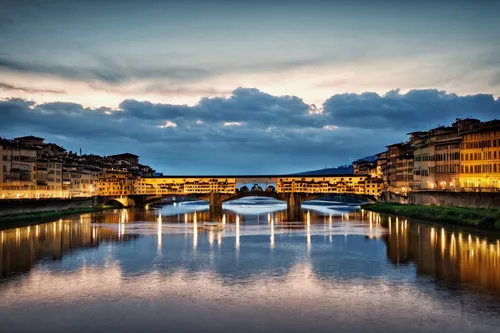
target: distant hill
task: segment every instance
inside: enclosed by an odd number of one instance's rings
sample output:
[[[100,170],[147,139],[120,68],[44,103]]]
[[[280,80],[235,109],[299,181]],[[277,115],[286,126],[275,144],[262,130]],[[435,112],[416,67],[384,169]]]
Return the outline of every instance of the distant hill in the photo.
[[[328,168],[317,170],[303,172],[292,174],[290,175],[297,176],[310,176],[333,175],[344,175],[353,174],[353,169],[352,165],[343,165],[345,166],[341,166],[334,168]],[[362,160],[372,162],[376,161],[377,159],[376,155],[371,155],[357,160],[355,161],[360,161]]]
[[[353,174],[353,169],[352,165],[344,165],[346,166],[341,166],[334,168],[327,168],[318,170],[308,171],[299,173],[291,174],[294,176],[311,176],[332,175],[340,175]]]
[[[360,161],[362,160],[370,162],[373,162],[377,160],[377,156],[376,155],[372,155],[370,156],[366,156],[368,157],[361,158],[355,161]]]

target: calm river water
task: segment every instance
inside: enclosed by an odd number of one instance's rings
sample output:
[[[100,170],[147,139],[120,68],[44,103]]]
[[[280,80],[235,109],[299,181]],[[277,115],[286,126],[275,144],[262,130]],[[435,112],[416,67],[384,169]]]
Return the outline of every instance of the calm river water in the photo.
[[[500,332],[500,239],[471,231],[448,228],[362,211],[357,207],[333,202],[315,201],[303,206],[302,222],[286,223],[286,204],[271,199],[245,198],[225,205],[225,229],[221,231],[203,231],[198,228],[208,217],[205,202],[192,202],[142,210],[118,210],[78,216],[53,222],[2,231],[0,249],[0,332],[349,332]]]

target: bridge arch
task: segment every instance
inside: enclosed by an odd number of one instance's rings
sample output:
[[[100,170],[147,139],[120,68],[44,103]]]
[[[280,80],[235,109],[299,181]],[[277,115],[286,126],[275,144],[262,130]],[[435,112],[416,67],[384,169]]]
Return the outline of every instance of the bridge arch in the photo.
[[[250,191],[246,192],[241,192],[236,194],[224,195],[221,200],[222,202],[226,202],[230,201],[247,197],[251,197],[255,196],[272,198],[279,199],[277,194],[276,192],[266,191]]]
[[[266,188],[266,192],[276,192],[276,190],[275,186],[271,185],[268,185]]]
[[[325,194],[320,193],[316,194],[306,194],[304,197],[302,202],[305,202],[313,200],[326,199],[330,199],[337,202],[356,203],[362,204],[363,203],[374,203],[378,201],[375,196],[368,195],[345,193],[339,194],[323,193]]]
[[[127,196],[122,196],[118,197],[100,197],[96,203],[100,206],[113,205],[113,204],[117,205],[121,207],[125,207],[134,206],[135,203],[134,200]]]

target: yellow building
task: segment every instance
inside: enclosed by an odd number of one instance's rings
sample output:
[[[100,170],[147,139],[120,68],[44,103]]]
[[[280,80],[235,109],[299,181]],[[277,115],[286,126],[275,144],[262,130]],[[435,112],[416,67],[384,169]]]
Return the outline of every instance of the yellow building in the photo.
[[[131,177],[124,176],[120,177],[114,175],[107,178],[103,178],[99,179],[98,184],[98,194],[101,196],[118,196],[136,194],[140,194],[134,192],[134,185],[135,179]]]
[[[281,193],[324,193],[341,194],[345,193],[356,194],[365,194],[366,184],[370,184],[370,190],[372,189],[371,185],[376,185],[365,175],[337,175],[339,176],[316,177],[296,177],[276,178],[276,192]],[[382,183],[377,183],[376,188],[382,189]],[[364,182],[369,179],[368,183]]]
[[[382,192],[384,184],[383,183],[383,179],[381,178],[367,178],[364,182],[364,194],[378,196]]]
[[[135,180],[133,189],[135,194],[155,194],[153,195],[172,194],[207,193],[213,192],[233,194],[236,193],[236,178],[195,177],[191,178],[179,177],[140,177]]]
[[[28,198],[34,195],[36,188],[36,160],[38,147],[23,143],[10,140],[0,139],[0,198]]]
[[[465,131],[461,133],[462,137],[460,156],[460,185],[462,188],[476,190],[482,189],[487,190],[495,190],[500,188],[500,121],[495,120],[489,122],[481,123],[475,130]]]

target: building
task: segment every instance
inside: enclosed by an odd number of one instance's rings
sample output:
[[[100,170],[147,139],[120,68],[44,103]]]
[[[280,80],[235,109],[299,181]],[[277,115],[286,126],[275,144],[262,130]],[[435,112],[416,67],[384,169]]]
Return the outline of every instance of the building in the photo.
[[[392,192],[400,194],[406,194],[410,191],[413,184],[413,158],[414,148],[408,143],[399,143],[388,146],[387,179],[387,189]]]
[[[462,127],[463,131],[460,132],[462,140],[460,150],[460,174],[459,178],[460,186],[465,189],[480,190],[498,190],[500,187],[500,120],[494,120],[493,121],[485,122],[474,126]]]
[[[430,147],[429,151],[430,155],[430,164],[429,166],[430,174],[425,185],[425,189],[442,190],[449,190],[454,189],[459,186],[460,162],[460,147],[461,137],[456,126],[449,127],[439,127],[429,131],[430,143]]]
[[[410,145],[414,148],[413,171],[413,181],[411,187],[415,190],[426,189],[429,183],[430,169],[429,163],[430,163],[429,153],[430,149],[429,138],[429,132],[413,132],[407,134],[411,136],[410,139]]]
[[[25,198],[34,196],[36,189],[36,160],[39,147],[24,143],[11,140],[0,139],[0,178],[1,182],[0,187],[0,198]]]
[[[376,161],[377,169],[380,174],[380,178],[383,180],[384,188],[385,188],[388,183],[388,153],[389,152],[386,151],[376,154],[377,159]]]
[[[364,183],[364,194],[377,196],[381,193],[383,189],[384,183],[382,178],[373,178],[369,177],[363,181]]]
[[[121,154],[113,155],[107,156],[107,157],[113,160],[119,164],[121,163],[119,162],[126,162],[130,164],[135,165],[139,164],[139,156],[129,153],[125,153]]]
[[[135,191],[135,183],[136,179],[130,175],[123,173],[115,173],[108,177],[99,179],[98,184],[98,194],[101,196],[117,196],[133,194],[137,194]]]
[[[13,140],[17,142],[25,144],[30,145],[40,146],[44,144],[44,138],[37,137],[33,136],[24,136],[22,137],[14,138]]]
[[[37,198],[50,197],[62,197],[63,166],[62,161],[51,159],[37,159],[36,166],[36,185],[35,194]]]
[[[382,177],[382,175],[381,168],[378,167],[376,162],[374,162],[363,160],[359,160],[352,163],[353,167],[353,171],[354,175],[364,175],[372,177]]]
[[[103,171],[98,168],[90,166],[84,166],[76,164],[74,165],[64,165],[63,180],[63,191],[62,196],[77,197],[85,197],[94,196],[99,194],[99,180],[104,177]]]

